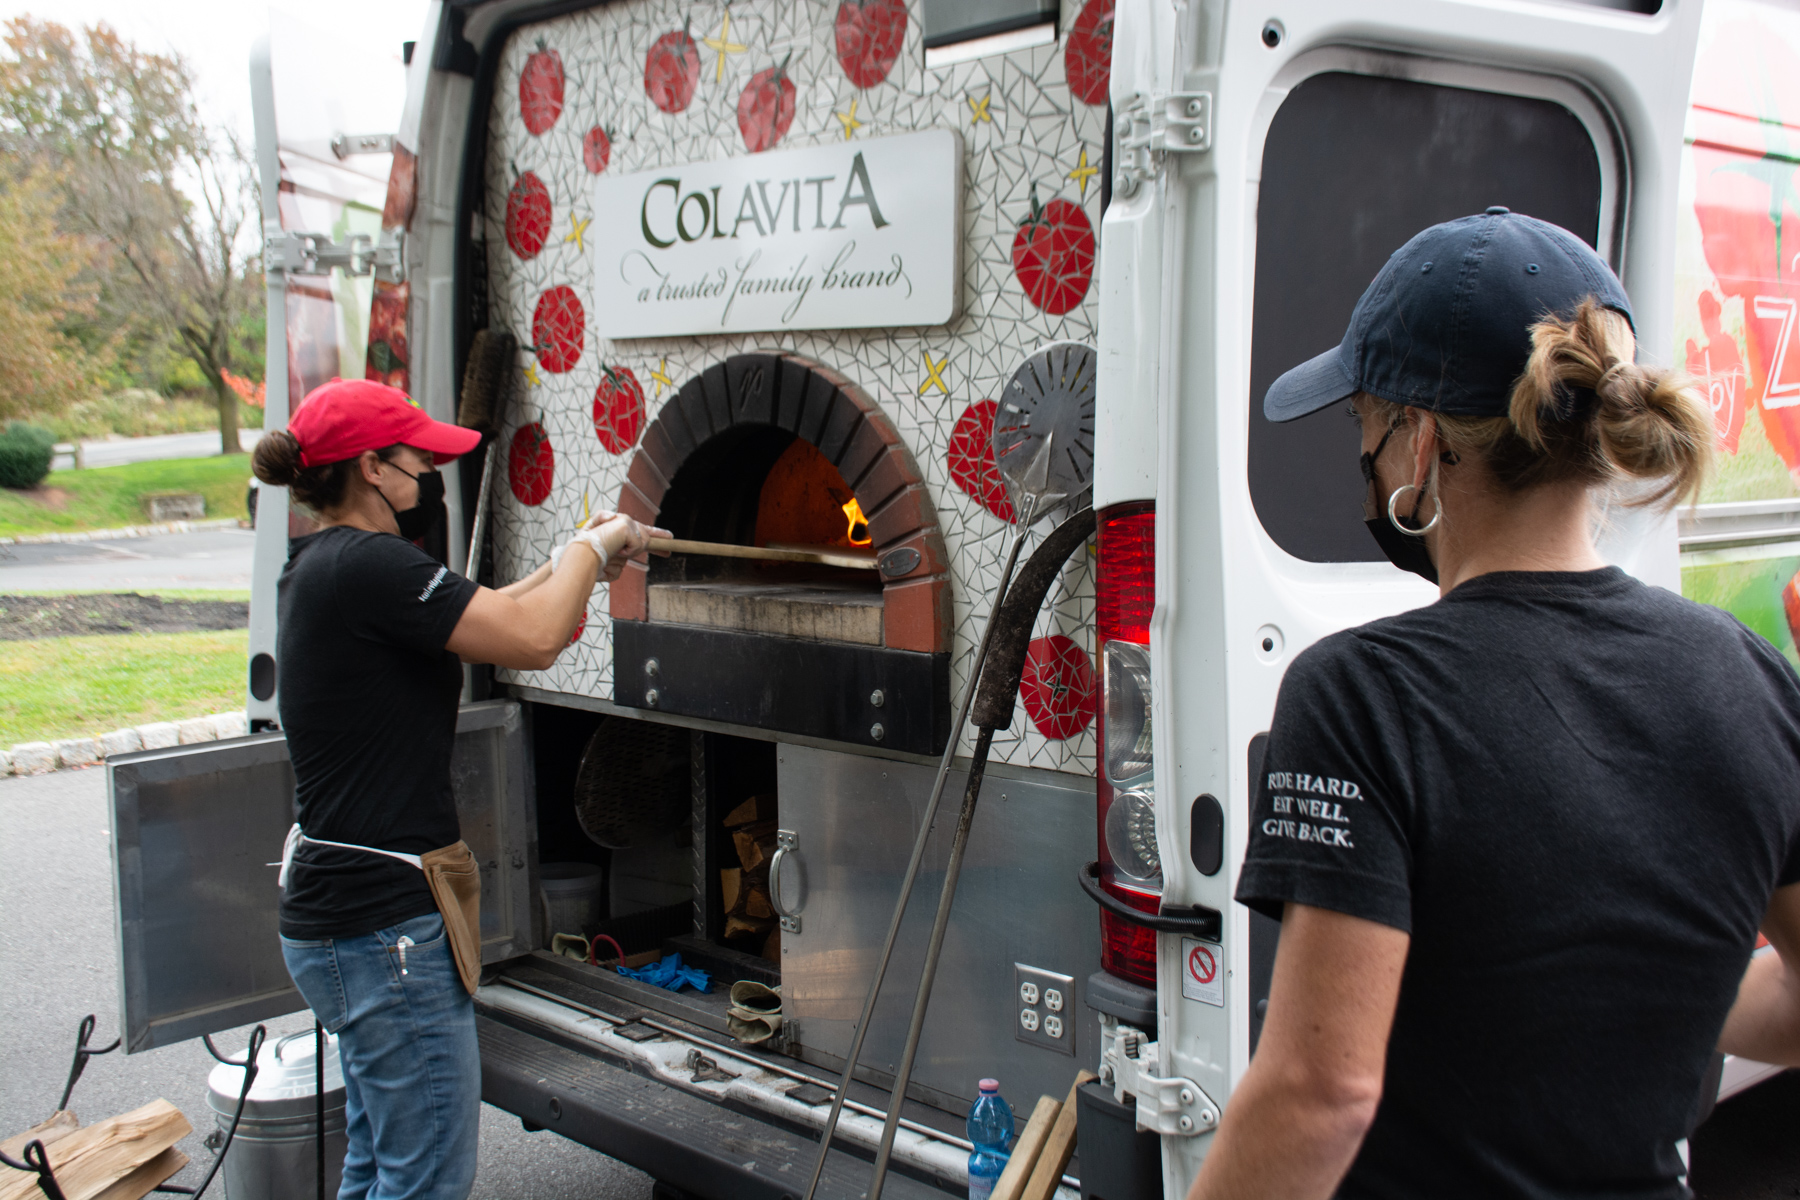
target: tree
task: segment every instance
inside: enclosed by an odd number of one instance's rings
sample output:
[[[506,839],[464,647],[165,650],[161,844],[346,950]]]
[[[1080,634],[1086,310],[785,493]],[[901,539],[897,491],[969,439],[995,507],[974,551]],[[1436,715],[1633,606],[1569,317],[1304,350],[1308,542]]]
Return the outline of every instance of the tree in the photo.
[[[112,260],[104,291],[131,312],[151,315],[178,343],[209,383],[218,410],[222,453],[238,452],[238,399],[226,376],[256,363],[259,350],[244,338],[245,315],[264,302],[256,242],[258,204],[252,160],[234,134],[207,126],[192,99],[192,74],[181,57],[145,53],[101,23],[77,36],[61,25],[25,17],[7,22],[4,42],[11,56],[0,60],[0,136],[17,161],[56,167],[63,194],[61,227],[107,247]]]
[[[92,291],[81,286],[80,278],[94,259],[94,250],[79,239],[58,232],[55,221],[58,199],[55,182],[35,171],[0,189],[0,288],[0,417],[12,418],[66,406],[93,393],[103,362],[65,331],[70,318],[93,311]]]

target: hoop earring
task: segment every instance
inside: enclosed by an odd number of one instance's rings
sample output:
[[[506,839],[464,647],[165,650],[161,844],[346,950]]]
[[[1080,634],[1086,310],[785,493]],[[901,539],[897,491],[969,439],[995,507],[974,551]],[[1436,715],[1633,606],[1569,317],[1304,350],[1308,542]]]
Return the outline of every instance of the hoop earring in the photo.
[[[1408,536],[1421,537],[1434,528],[1438,524],[1442,514],[1440,505],[1429,523],[1416,529],[1406,527],[1398,521],[1395,509],[1399,496],[1406,492],[1418,490],[1418,485],[1408,484],[1396,489],[1390,496],[1387,506],[1387,515],[1390,522],[1398,531]]]

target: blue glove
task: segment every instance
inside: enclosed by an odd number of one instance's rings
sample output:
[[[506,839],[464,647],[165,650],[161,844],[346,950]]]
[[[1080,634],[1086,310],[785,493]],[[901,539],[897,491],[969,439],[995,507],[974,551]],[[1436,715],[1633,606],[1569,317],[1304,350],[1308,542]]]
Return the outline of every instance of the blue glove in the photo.
[[[669,954],[657,962],[638,968],[617,967],[618,974],[678,993],[685,986],[691,986],[703,994],[710,990],[710,975],[705,971],[694,967],[684,966],[680,954]]]

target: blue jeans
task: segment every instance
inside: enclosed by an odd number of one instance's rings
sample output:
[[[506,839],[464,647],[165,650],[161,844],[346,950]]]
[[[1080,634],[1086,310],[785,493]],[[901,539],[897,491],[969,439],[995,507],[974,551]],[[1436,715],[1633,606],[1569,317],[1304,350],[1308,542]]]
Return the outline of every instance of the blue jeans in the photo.
[[[345,1085],[348,1146],[338,1200],[466,1200],[476,1169],[481,1080],[473,1003],[458,974],[441,916],[434,912],[358,938],[312,941],[281,940],[287,968],[316,1018],[338,1038]],[[403,976],[397,944],[401,936],[410,937]]]

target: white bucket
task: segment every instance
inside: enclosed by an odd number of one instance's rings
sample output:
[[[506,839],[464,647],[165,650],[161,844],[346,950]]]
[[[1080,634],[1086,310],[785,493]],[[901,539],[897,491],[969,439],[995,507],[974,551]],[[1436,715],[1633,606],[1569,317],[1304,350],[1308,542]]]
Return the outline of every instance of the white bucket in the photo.
[[[596,864],[574,862],[570,863],[544,863],[540,865],[540,888],[546,915],[545,943],[557,932],[584,935],[598,923],[602,880],[602,869]]]

